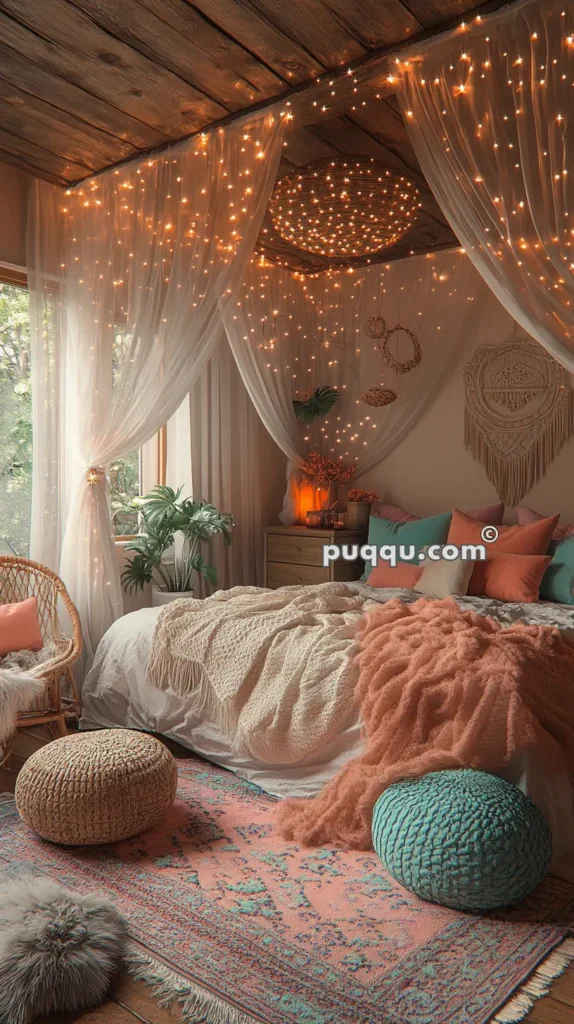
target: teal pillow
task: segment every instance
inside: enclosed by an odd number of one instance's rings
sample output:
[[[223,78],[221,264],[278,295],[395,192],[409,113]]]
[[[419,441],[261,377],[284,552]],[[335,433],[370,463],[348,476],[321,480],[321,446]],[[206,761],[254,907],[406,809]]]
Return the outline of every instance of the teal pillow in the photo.
[[[552,555],[552,560],[545,572],[540,586],[539,595],[540,599],[567,604],[574,604],[574,536],[558,541],[552,541],[547,554]]]
[[[431,517],[408,522],[395,522],[374,516],[370,516],[369,525],[368,544],[379,548],[386,545],[399,545],[414,546],[416,554],[414,560],[418,562],[418,553],[422,548],[434,544],[445,544],[449,531],[451,519],[451,511]],[[371,563],[365,563],[365,572],[362,578],[366,581],[372,569]]]

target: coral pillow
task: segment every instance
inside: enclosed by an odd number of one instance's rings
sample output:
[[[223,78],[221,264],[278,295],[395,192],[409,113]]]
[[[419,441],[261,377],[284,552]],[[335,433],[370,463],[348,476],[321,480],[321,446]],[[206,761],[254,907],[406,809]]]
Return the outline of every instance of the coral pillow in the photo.
[[[372,568],[367,580],[368,585],[377,588],[400,588],[413,589],[424,571],[420,566],[404,562],[400,562],[394,567],[385,561],[379,560],[376,566]]]
[[[499,552],[492,552],[486,561],[476,561],[471,580],[474,594],[490,597],[507,602],[531,603],[539,601],[539,589],[545,572],[551,561],[551,556],[516,554]]]
[[[529,525],[544,519],[544,516],[526,507],[516,507],[517,520],[519,525]],[[574,534],[574,525],[565,523],[558,522],[553,534],[552,540],[561,540],[573,534]]]
[[[25,649],[39,652],[43,645],[37,613],[37,600],[35,596],[17,603],[0,605],[0,656]]]
[[[499,526],[497,540],[486,544],[487,562],[494,552],[504,552],[527,555],[546,555],[559,517],[557,515],[526,526]],[[484,543],[480,533],[486,524],[475,521],[458,510],[453,510],[447,543],[456,545]],[[469,595],[479,595],[485,591],[478,588],[479,580],[478,569],[485,564],[477,562],[471,577],[468,590]]]
[[[486,507],[468,511],[465,513],[469,518],[477,520],[488,525],[501,525],[504,513],[504,504],[501,502]],[[410,522],[419,520],[420,517],[411,515],[403,509],[397,506],[390,504],[379,504],[375,514],[380,517],[395,522]]]

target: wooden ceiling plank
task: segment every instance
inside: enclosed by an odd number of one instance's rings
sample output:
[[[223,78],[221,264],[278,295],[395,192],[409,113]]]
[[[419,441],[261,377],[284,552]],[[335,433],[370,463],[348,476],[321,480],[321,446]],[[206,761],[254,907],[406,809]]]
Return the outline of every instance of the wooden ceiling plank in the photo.
[[[149,59],[100,29],[91,19],[63,0],[43,0],[40,6],[36,0],[0,0],[0,36],[2,40],[48,70],[85,88],[135,117],[151,125],[169,137],[185,135],[226,114],[225,108],[207,98],[199,91],[170,72],[153,64]]]
[[[289,38],[303,47],[327,68],[333,68],[357,59],[365,55],[365,48],[319,0],[242,0],[238,1],[243,4],[248,4]]]
[[[117,139],[124,140],[137,149],[145,149],[166,141],[166,135],[136,119],[82,88],[57,76],[26,57],[0,42],[0,70],[3,78],[35,98],[45,98],[67,117],[70,111],[89,128],[96,128]],[[0,18],[0,33],[3,27]]]
[[[233,39],[224,31],[214,25],[193,7],[184,0],[139,0],[140,4],[157,15],[163,21],[187,38],[191,38],[196,45],[230,68],[245,81],[264,96],[272,95],[283,88],[285,80]]]
[[[298,167],[308,164],[320,159],[337,156],[339,152],[311,130],[306,128],[302,128],[289,134],[284,152],[287,158]]]
[[[390,96],[393,85],[389,80],[389,69],[394,68],[396,55],[403,52],[403,47],[399,43],[391,48],[387,47],[373,52],[353,65],[328,72],[291,87],[276,98],[280,108],[289,110],[292,115],[291,130],[325,119],[325,114],[331,117],[346,110],[352,110],[359,96],[381,99]],[[178,137],[180,141],[208,128],[212,130],[234,122],[238,114],[232,113],[218,119]],[[194,0],[193,7],[202,4],[222,4],[224,10],[230,10],[225,5],[231,2],[233,11],[238,11],[240,0]],[[484,14],[497,10],[509,0],[487,0],[477,10]],[[241,116],[247,116],[266,108],[270,105],[266,99],[241,111]],[[436,35],[439,28],[418,33],[416,38],[419,43]],[[0,3],[29,4],[34,0],[0,0]],[[161,152],[162,146],[148,150],[149,155]],[[440,27],[440,32],[453,26],[452,22]],[[45,0],[46,4],[54,4],[63,0]],[[404,46],[411,46],[414,40],[410,40]],[[242,9],[248,0],[241,0]]]
[[[404,6],[399,0],[329,0],[321,0],[322,4],[334,13],[347,30],[357,36],[364,46],[368,49],[391,45],[406,39],[411,35],[419,31],[422,25]]]
[[[426,28],[432,27],[452,18],[461,17],[480,5],[480,0],[401,0],[404,7]]]
[[[151,60],[154,64],[167,69],[184,81],[198,89],[229,110],[239,110],[269,96],[269,89],[264,94],[246,81],[219,59],[208,54],[206,50],[196,45],[190,32],[178,31],[136,0],[76,0],[67,1],[85,14],[102,29]],[[281,85],[273,91],[280,91]]]
[[[84,165],[72,161],[68,161],[53,153],[41,146],[4,129],[0,127],[0,149],[12,154],[49,171],[67,183],[89,175],[91,170]]]
[[[253,9],[238,0],[186,0],[190,5],[198,10],[215,25],[225,32],[251,53],[255,55],[292,86],[315,76],[325,69],[320,62],[313,58],[308,51],[287,37]]]
[[[44,168],[40,168],[33,164],[27,162],[24,158],[14,155],[0,147],[0,161],[6,163],[10,164],[24,170],[32,176],[39,179],[44,180],[61,187],[66,187],[69,183],[59,176],[52,173]]]
[[[48,149],[70,160],[74,160],[96,169],[138,152],[128,143],[87,125],[69,112],[65,114],[49,104],[22,91],[0,77],[0,125],[32,141],[39,141]],[[0,76],[3,69],[0,63]]]

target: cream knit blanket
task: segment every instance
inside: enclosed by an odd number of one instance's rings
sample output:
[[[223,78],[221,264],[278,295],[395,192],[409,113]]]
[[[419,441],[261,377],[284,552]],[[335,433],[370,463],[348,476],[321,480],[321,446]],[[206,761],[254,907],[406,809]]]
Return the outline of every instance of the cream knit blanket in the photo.
[[[291,764],[307,757],[348,725],[356,708],[353,693],[358,678],[356,630],[367,607],[374,605],[345,583],[327,583],[315,586],[292,586],[273,591],[252,587],[238,587],[213,594],[205,600],[184,599],[173,602],[160,615],[154,633],[148,669],[149,680],[159,689],[171,689],[187,696],[194,709],[216,723],[225,732],[234,754],[248,756],[268,763]]]

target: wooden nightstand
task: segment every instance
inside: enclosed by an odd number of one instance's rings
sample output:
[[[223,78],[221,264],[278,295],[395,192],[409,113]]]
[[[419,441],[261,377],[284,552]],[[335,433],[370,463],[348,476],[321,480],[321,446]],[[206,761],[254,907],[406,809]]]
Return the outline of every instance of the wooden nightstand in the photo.
[[[302,584],[310,585],[333,581],[347,581],[359,579],[364,570],[364,562],[360,559],[354,562],[339,560],[333,562],[327,567],[323,567],[323,546],[327,544],[347,545],[356,544],[360,546],[367,542],[367,533],[363,531],[322,529],[311,529],[304,526],[272,526],[265,529],[264,568],[264,586],[274,589],[284,586]]]

